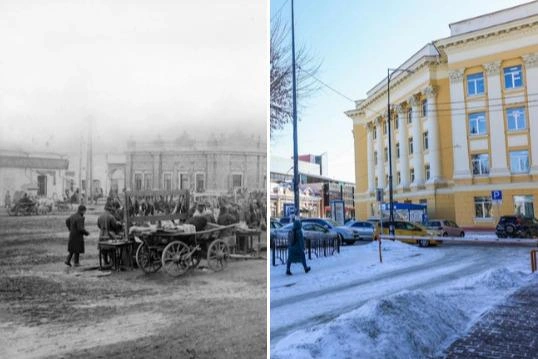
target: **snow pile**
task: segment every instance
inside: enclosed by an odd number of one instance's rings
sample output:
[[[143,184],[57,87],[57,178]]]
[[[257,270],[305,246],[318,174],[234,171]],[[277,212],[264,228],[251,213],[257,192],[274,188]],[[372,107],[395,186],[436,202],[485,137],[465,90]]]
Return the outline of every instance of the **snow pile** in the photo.
[[[511,271],[505,268],[497,268],[488,270],[471,278],[456,281],[450,286],[427,290],[403,291],[385,298],[369,300],[363,305],[332,320],[312,328],[297,331],[280,340],[272,349],[271,357],[275,359],[292,358],[329,358],[333,357],[352,358],[425,358],[438,355],[455,339],[465,333],[481,314],[528,280],[530,276],[520,271]]]
[[[490,270],[478,276],[474,281],[474,285],[483,286],[491,290],[505,290],[519,287],[528,280],[528,275],[520,271],[511,271],[506,268],[499,268]]]

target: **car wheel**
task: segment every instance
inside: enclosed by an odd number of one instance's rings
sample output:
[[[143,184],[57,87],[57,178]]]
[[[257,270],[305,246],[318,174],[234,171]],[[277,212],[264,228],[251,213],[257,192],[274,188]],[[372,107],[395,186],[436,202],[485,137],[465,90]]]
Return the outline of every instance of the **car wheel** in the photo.
[[[460,237],[464,237],[465,235],[466,234],[462,231],[460,234]]]
[[[446,233],[445,231],[442,235],[443,237],[447,237],[448,235],[447,231]]]
[[[516,231],[515,232],[515,227],[512,225],[507,225],[505,229],[505,231],[508,237],[512,237],[514,236]]]
[[[522,237],[521,238],[527,239],[531,239],[532,237],[532,236],[531,232],[527,230],[528,231],[526,231],[522,233]]]
[[[503,239],[501,238],[505,238],[508,236],[503,232],[497,232],[496,234],[498,238]]]
[[[425,247],[424,248],[429,246],[429,240],[425,239],[418,240],[420,248],[421,247]]]

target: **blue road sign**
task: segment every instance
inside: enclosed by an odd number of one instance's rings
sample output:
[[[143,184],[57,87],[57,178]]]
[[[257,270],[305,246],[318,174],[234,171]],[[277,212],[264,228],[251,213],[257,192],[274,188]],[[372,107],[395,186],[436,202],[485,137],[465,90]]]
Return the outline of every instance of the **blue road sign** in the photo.
[[[284,203],[284,216],[287,217],[291,217],[291,216],[295,215],[295,208],[293,203]]]
[[[491,197],[493,201],[502,201],[502,191],[498,190],[493,190],[495,191],[491,191]]]

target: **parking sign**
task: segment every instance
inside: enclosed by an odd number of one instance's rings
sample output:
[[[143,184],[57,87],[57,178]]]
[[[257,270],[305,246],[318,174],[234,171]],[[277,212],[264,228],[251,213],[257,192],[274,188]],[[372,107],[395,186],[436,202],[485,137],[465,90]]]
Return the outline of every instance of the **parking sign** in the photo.
[[[491,195],[492,201],[502,202],[502,191],[498,190],[493,190],[492,192],[491,190]]]

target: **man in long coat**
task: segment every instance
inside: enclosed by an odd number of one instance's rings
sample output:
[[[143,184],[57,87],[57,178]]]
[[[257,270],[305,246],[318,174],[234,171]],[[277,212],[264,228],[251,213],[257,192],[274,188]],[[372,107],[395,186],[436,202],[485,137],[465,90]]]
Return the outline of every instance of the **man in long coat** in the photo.
[[[69,231],[68,251],[69,253],[66,259],[65,264],[71,267],[71,260],[74,255],[74,266],[80,266],[79,255],[84,252],[84,236],[89,235],[89,232],[85,229],[84,224],[85,220],[84,215],[86,211],[86,207],[84,205],[80,205],[77,212],[69,217],[66,221],[66,225]]]
[[[288,234],[288,254],[286,275],[292,275],[291,270],[290,272],[291,263],[297,262],[298,263],[302,263],[305,273],[309,272],[311,268],[307,266],[306,261],[304,250],[304,238],[302,230],[302,225],[300,220],[297,216],[293,223],[293,228]]]

